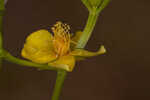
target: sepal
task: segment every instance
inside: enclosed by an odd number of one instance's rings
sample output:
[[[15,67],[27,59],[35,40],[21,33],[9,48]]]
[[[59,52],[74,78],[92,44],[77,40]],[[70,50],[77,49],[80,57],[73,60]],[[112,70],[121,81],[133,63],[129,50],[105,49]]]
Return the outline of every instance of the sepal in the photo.
[[[86,57],[84,58],[89,57],[91,57],[100,55],[105,53],[106,51],[106,50],[103,45],[102,45],[98,51],[97,52],[93,52],[82,49],[75,49],[75,50],[71,52],[71,56],[72,55],[76,57]]]

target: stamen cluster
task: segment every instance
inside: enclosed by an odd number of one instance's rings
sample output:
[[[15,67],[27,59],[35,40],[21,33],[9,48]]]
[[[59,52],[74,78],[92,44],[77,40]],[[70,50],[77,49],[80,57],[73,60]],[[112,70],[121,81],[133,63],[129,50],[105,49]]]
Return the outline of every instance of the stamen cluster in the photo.
[[[52,30],[54,34],[53,38],[53,42],[54,50],[58,56],[62,56],[66,54],[70,51],[70,26],[66,24],[64,24],[61,22],[57,22],[52,28]]]

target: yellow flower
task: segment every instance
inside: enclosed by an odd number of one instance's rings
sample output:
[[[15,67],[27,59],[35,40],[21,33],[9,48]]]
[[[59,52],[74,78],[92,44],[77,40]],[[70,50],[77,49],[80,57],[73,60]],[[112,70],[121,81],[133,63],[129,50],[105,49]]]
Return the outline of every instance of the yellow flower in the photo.
[[[39,30],[30,34],[27,38],[21,53],[22,56],[27,59],[32,61],[33,62],[42,64],[46,64],[46,63],[50,66],[52,66],[58,68],[64,69],[68,71],[72,71],[75,65],[75,61],[78,60],[83,59],[87,57],[90,57],[105,53],[106,51],[104,47],[105,46],[101,46],[99,50],[96,52],[90,52],[83,49],[76,49],[75,47],[79,38],[82,33],[83,32],[77,32],[73,37],[70,33],[70,29],[69,25],[61,23],[62,22],[57,22],[52,28],[52,30],[53,34],[52,34],[48,31],[44,29]]]

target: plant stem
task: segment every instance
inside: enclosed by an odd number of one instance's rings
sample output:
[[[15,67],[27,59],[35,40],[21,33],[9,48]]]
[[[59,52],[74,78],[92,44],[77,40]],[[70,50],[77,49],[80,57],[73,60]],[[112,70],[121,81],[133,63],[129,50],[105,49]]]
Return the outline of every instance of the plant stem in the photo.
[[[98,16],[98,14],[94,12],[90,12],[88,18],[87,22],[82,35],[81,36],[76,47],[77,48],[84,48],[88,41],[95,26]]]
[[[98,16],[98,15],[94,13],[90,13],[88,18],[87,23],[84,30],[82,35],[78,43],[77,48],[84,48],[84,47],[89,39],[96,23]],[[59,70],[58,69],[56,82],[54,90],[52,97],[52,100],[58,100],[59,98],[60,93],[65,79],[66,77],[67,72],[65,71]]]
[[[44,64],[39,64],[28,61],[17,58],[13,56],[9,53],[7,51],[3,50],[3,58],[7,61],[17,64],[24,66],[33,67],[37,68],[41,70],[59,70],[57,68],[49,66],[50,65]]]
[[[57,73],[57,77],[55,85],[54,90],[52,97],[52,99],[50,100],[58,100],[59,98],[62,87],[67,74],[67,72],[62,70],[58,70]]]
[[[0,0],[0,70],[2,67],[2,58],[3,44],[2,34],[3,30],[3,22],[4,8],[4,0]]]

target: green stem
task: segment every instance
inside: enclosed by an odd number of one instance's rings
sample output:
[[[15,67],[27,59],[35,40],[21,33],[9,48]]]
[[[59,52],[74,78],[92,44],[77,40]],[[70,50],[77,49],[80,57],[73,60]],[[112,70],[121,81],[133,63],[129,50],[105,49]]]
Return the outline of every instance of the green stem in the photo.
[[[3,29],[3,22],[4,8],[4,0],[0,0],[0,70],[2,67],[2,57],[3,43],[2,35]]]
[[[82,35],[81,36],[76,47],[77,48],[84,48],[88,41],[95,26],[98,16],[98,14],[94,12],[90,12],[89,15],[87,22]]]
[[[57,77],[55,85],[54,90],[52,97],[52,99],[50,100],[59,100],[60,93],[65,79],[67,74],[67,72],[62,70],[58,70],[57,73]]]
[[[81,36],[79,40],[76,48],[84,48],[90,37],[96,23],[98,16],[98,14],[94,12],[91,12],[88,17],[87,23],[84,30],[82,35]],[[68,72],[64,71],[59,71],[56,73],[58,73],[56,82],[54,90],[52,97],[52,100],[58,100],[60,93],[61,90],[64,82],[65,76],[66,78],[66,73]]]
[[[97,14],[91,13],[90,12],[86,26],[83,32],[83,34],[80,39],[78,43],[77,48],[84,48],[84,47],[89,39],[91,35],[92,32],[97,20],[98,16]],[[58,100],[59,98],[60,93],[65,79],[66,77],[67,72],[65,71],[58,70],[58,72],[56,73],[58,73],[55,86],[54,91],[52,96],[52,100]]]
[[[7,61],[20,65],[24,66],[33,67],[37,68],[41,70],[59,70],[57,68],[49,66],[46,64],[39,64],[28,61],[17,58],[13,56],[9,53],[7,51],[3,50],[3,58]]]

